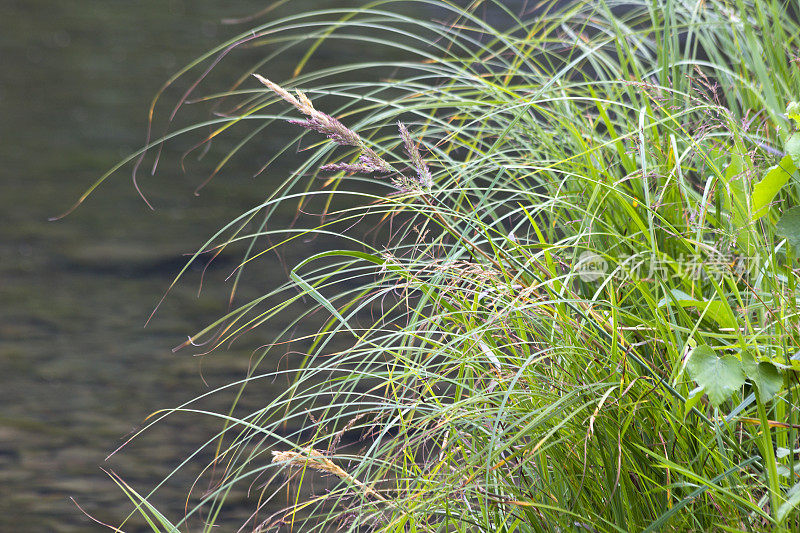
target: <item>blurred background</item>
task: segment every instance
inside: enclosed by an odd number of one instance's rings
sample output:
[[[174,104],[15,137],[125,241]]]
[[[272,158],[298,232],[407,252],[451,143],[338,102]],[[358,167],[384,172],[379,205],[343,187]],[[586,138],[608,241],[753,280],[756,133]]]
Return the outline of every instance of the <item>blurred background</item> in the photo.
[[[202,359],[186,350],[173,354],[171,349],[225,311],[230,261],[212,265],[205,290],[197,297],[199,275],[194,271],[167,299],[156,318],[144,329],[145,321],[185,261],[183,254],[196,250],[219,227],[241,211],[255,205],[283,177],[279,167],[254,179],[255,171],[286,137],[256,143],[197,197],[192,192],[208,175],[211,165],[190,158],[183,173],[178,162],[189,141],[167,145],[158,174],[141,171],[141,187],[156,209],[151,211],[132,188],[129,166],[113,176],[74,213],[54,223],[47,219],[64,212],[105,171],[145,142],[148,103],[168,77],[195,57],[248,27],[220,23],[222,19],[252,14],[265,7],[264,1],[168,0],[3,0],[0,4],[0,340],[0,531],[81,531],[106,529],[89,521],[69,499],[73,499],[94,517],[117,525],[133,506],[100,467],[114,470],[140,490],[149,490],[186,456],[221,428],[218,419],[182,416],[171,418],[106,462],[106,456],[127,439],[154,410],[174,406],[244,375],[251,352],[270,332],[256,333],[243,344]],[[155,499],[174,517],[181,515],[187,491],[197,472],[190,469],[171,482]],[[231,55],[214,78],[229,83],[254,62],[252,52]],[[309,2],[293,2],[269,16],[278,16],[310,7]],[[186,122],[207,118],[207,111],[188,108],[181,113]],[[276,78],[286,77],[294,57],[274,64]],[[168,92],[159,117],[176,102],[177,92]],[[206,406],[226,409],[232,397],[219,397]],[[125,531],[141,530],[134,520]]]
[[[233,140],[217,143],[203,162],[189,156],[182,172],[179,158],[199,137],[167,144],[157,174],[141,170],[138,182],[156,210],[151,211],[133,189],[129,166],[115,174],[73,213],[53,223],[47,219],[65,212],[98,177],[145,142],[149,101],[170,75],[202,53],[254,25],[221,21],[256,13],[267,5],[263,0],[58,0],[1,0],[0,5],[0,337],[0,531],[44,531],[65,532],[106,530],[83,515],[71,499],[97,519],[116,525],[133,507],[101,467],[115,472],[145,493],[221,427],[217,418],[184,415],[168,418],[106,462],[106,457],[132,435],[155,410],[175,406],[244,375],[253,351],[286,325],[277,323],[247,336],[246,340],[202,358],[187,350],[172,353],[172,348],[224,313],[230,284],[224,280],[236,264],[233,256],[216,261],[206,274],[203,291],[198,295],[200,272],[195,269],[172,291],[147,329],[143,324],[191,252],[199,248],[214,231],[242,211],[251,208],[284,179],[293,162],[291,154],[255,178],[256,172],[294,131],[271,131],[251,144],[196,197],[193,192]],[[187,492],[209,455],[180,471],[153,499],[172,519],[181,517]],[[201,94],[227,87],[264,54],[263,50],[239,50],[216,68]],[[257,295],[285,280],[282,261],[272,256],[251,271],[242,296]],[[294,0],[278,7],[265,18],[349,3],[332,0]],[[361,59],[366,51],[325,47],[315,55],[319,65]],[[277,80],[287,78],[299,57],[289,54],[274,61],[266,74]],[[166,93],[155,115],[160,128],[189,79]],[[186,106],[180,113],[182,123],[207,119],[208,108]],[[232,401],[231,393],[211,397],[201,407],[224,411]],[[242,523],[253,507],[243,496],[240,509],[230,510],[231,524]],[[301,256],[325,243],[311,242],[289,252]],[[122,528],[126,531],[146,530],[135,519]]]

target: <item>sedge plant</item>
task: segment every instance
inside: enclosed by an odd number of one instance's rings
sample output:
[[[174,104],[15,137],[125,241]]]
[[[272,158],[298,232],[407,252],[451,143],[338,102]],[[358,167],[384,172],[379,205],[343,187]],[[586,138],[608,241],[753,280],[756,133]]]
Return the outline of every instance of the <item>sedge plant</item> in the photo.
[[[305,160],[282,184],[209,238],[178,277],[204,254],[241,250],[233,287],[246,283],[248,268],[269,254],[316,235],[338,244],[288,265],[287,282],[255,300],[242,302],[190,339],[212,351],[290,311],[297,316],[274,344],[260,351],[241,381],[227,386],[243,395],[257,382],[290,374],[288,389],[249,412],[205,413],[220,418],[221,430],[198,449],[214,452],[203,474],[209,489],[193,498],[183,517],[167,517],[150,502],[152,495],[114,477],[155,531],[211,530],[224,521],[233,494],[249,488],[251,513],[241,530],[470,532],[787,531],[800,527],[797,373],[800,369],[796,259],[800,238],[800,124],[797,6],[774,0],[545,2],[516,11],[503,2],[475,1],[464,7],[440,0],[386,0],[351,9],[317,10],[263,23],[198,59],[181,72],[203,71],[239,45],[266,51],[263,58],[224,92],[207,96],[227,111],[196,129],[212,127],[206,143],[228,135],[234,126],[251,128],[213,170],[217,172],[244,146],[274,127],[296,134],[287,147],[303,143]],[[391,50],[401,58],[308,69],[316,53],[333,40]],[[298,367],[276,371],[282,344],[300,323],[315,323]],[[291,80],[275,80],[270,73],[270,59],[295,48],[306,51]],[[287,204],[303,214],[291,226],[275,227],[276,212]],[[196,409],[191,401],[154,420]],[[431,20],[408,15],[423,9],[436,14]],[[326,490],[307,490],[314,479],[326,483]]]

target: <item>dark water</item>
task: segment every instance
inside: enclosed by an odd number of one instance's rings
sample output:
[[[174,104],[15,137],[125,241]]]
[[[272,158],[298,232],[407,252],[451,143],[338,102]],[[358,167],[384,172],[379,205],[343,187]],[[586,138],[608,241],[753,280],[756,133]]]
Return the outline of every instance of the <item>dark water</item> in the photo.
[[[202,358],[170,349],[224,312],[229,285],[223,280],[236,263],[221,261],[208,272],[203,292],[197,296],[199,272],[193,271],[171,294],[146,330],[142,325],[184,261],[181,254],[195,251],[221,224],[254,205],[283,179],[287,168],[279,165],[254,179],[253,173],[283,141],[286,132],[276,132],[244,153],[197,197],[191,193],[208,175],[210,164],[188,160],[185,174],[177,164],[186,142],[168,146],[159,172],[153,178],[144,172],[140,183],[157,209],[151,212],[134,191],[127,170],[107,181],[77,212],[55,223],[46,219],[64,211],[96,177],[143,143],[148,102],[167,76],[200,53],[248,28],[219,24],[223,18],[253,13],[267,5],[261,0],[0,0],[0,387],[0,531],[105,531],[78,511],[71,498],[97,519],[117,525],[132,507],[100,467],[116,471],[137,488],[145,492],[220,428],[218,420],[181,415],[159,425],[108,461],[104,459],[155,410],[176,405],[243,375],[253,350],[285,326],[279,319],[227,350]],[[182,471],[155,499],[172,519],[178,519],[197,468]],[[283,281],[282,266],[274,257],[253,272],[257,282],[244,285],[244,296],[258,294]],[[261,55],[245,51],[229,59],[216,70],[217,80],[231,81]],[[292,1],[269,16],[344,3],[343,1]],[[345,48],[322,50],[323,60],[345,62],[364,52]],[[267,75],[285,78],[298,57],[286,56],[273,63]],[[231,404],[231,395],[220,395],[205,406],[222,410]],[[205,111],[188,109],[182,116],[187,120],[206,118]],[[244,501],[232,519],[241,521],[252,502]],[[301,245],[289,252],[299,257],[310,252]],[[135,520],[123,528],[127,531],[143,530]],[[164,100],[172,104],[179,93],[172,92]]]
[[[246,153],[240,166],[223,173],[197,198],[191,192],[207,176],[209,165],[189,161],[187,173],[181,173],[176,161],[182,146],[168,148],[162,168],[155,177],[143,176],[143,187],[157,209],[152,213],[133,191],[127,170],[107,182],[80,210],[56,223],[46,219],[65,210],[106,169],[143,142],[148,102],[168,75],[200,53],[247,28],[220,25],[221,18],[252,13],[264,7],[263,1],[169,0],[1,0],[0,5],[0,303],[0,531],[69,531],[106,530],[83,517],[69,497],[98,519],[118,524],[131,508],[124,495],[99,467],[112,468],[141,490],[147,490],[219,428],[219,421],[198,417],[176,417],[152,431],[106,463],[105,457],[155,409],[174,406],[209,390],[200,374],[212,387],[243,376],[252,348],[271,335],[270,330],[256,334],[247,342],[204,359],[170,349],[223,312],[227,288],[222,279],[232,264],[212,268],[206,288],[198,299],[196,271],[167,300],[156,320],[144,330],[143,323],[183,262],[181,254],[193,251],[219,226],[263,197],[281,178],[280,169],[253,179],[253,169],[264,160]],[[180,517],[184,497],[195,473],[188,469],[158,497],[174,519]],[[220,78],[252,64],[253,55],[235,55],[221,69]],[[293,57],[274,65],[277,77],[285,76]],[[221,410],[231,403],[229,395],[210,403]],[[308,2],[296,2],[278,15],[310,6]],[[141,530],[134,521],[125,531]],[[264,141],[263,151],[275,148]],[[252,292],[267,287],[247,287]]]

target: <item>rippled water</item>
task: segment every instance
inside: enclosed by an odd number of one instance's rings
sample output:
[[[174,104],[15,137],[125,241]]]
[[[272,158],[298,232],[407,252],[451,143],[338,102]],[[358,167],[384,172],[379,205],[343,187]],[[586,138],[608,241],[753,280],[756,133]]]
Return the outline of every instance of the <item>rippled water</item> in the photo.
[[[56,223],[46,219],[65,210],[102,172],[143,142],[148,101],[168,75],[201,52],[246,28],[219,25],[221,18],[252,13],[263,7],[262,1],[169,0],[3,0],[0,9],[0,277],[0,531],[80,531],[104,529],[88,521],[68,498],[73,497],[85,510],[100,519],[116,523],[131,509],[123,494],[98,467],[112,468],[144,491],[175,467],[179,459],[213,434],[220,424],[211,419],[179,417],[158,427],[107,463],[105,457],[156,408],[171,407],[209,390],[200,375],[212,386],[241,377],[259,337],[203,360],[170,348],[224,311],[225,289],[222,278],[232,265],[222,262],[198,299],[196,272],[172,294],[154,322],[144,330],[142,325],[184,260],[180,254],[195,250],[212,231],[240,211],[253,205],[281,178],[276,171],[252,179],[254,161],[224,173],[197,198],[191,192],[207,176],[208,166],[190,162],[184,175],[175,161],[181,145],[168,150],[162,170],[154,177],[144,176],[142,185],[157,208],[152,213],[136,195],[126,171],[109,180],[80,210]],[[194,473],[190,468],[157,499],[176,515]],[[227,61],[222,74],[253,63],[244,53]],[[230,404],[230,396],[210,402],[221,408]],[[310,3],[296,2],[292,11]],[[140,530],[133,522],[128,531]]]
[[[0,328],[0,531],[72,531],[103,530],[80,513],[70,497],[96,518],[116,524],[131,509],[124,496],[100,467],[116,470],[139,489],[147,490],[220,427],[216,420],[182,415],[160,425],[107,462],[105,458],[153,411],[178,404],[243,375],[253,349],[286,325],[276,321],[244,342],[202,359],[170,349],[223,312],[231,263],[221,261],[208,273],[204,291],[198,298],[196,270],[168,298],[154,321],[144,330],[145,320],[183,262],[182,254],[196,250],[214,230],[244,209],[250,208],[284,177],[280,166],[253,179],[254,172],[285,138],[281,131],[257,144],[196,197],[191,192],[208,174],[209,165],[188,160],[186,173],[179,172],[178,158],[187,143],[169,146],[157,176],[142,175],[142,186],[157,209],[152,213],[135,193],[126,171],[114,176],[75,213],[56,223],[46,219],[65,210],[88,185],[120,158],[143,144],[148,103],[165,78],[203,51],[247,28],[219,24],[222,18],[252,13],[265,6],[262,0],[219,2],[215,0],[3,0],[0,4]],[[198,469],[190,468],[178,475],[154,500],[174,517],[180,516],[185,493]],[[255,295],[282,280],[280,263],[271,258],[242,290]],[[218,79],[232,79],[257,56],[244,52],[229,59],[218,70]],[[344,3],[335,1],[295,0],[270,16]],[[285,77],[297,57],[286,56],[271,66],[275,78]],[[324,49],[324,57],[345,61],[359,50]],[[222,395],[205,405],[222,409],[230,405],[231,395]],[[244,501],[231,520],[241,520],[252,503]],[[301,246],[288,253],[301,256],[309,251]],[[265,384],[264,395],[282,384]],[[141,530],[134,520],[125,531]],[[174,102],[177,94],[167,94],[166,102]]]

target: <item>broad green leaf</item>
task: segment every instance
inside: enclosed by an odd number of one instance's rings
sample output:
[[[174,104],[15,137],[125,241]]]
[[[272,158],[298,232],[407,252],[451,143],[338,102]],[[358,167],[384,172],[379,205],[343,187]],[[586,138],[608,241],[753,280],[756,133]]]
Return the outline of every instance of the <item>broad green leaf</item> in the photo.
[[[697,308],[698,312],[717,323],[721,328],[736,328],[737,324],[735,319],[731,313],[730,308],[727,302],[699,300],[684,292],[674,288],[671,293],[677,304],[684,308],[691,307]],[[658,306],[661,307],[673,301],[668,298],[664,298],[658,302]]]
[[[757,387],[763,401],[767,401],[773,398],[783,387],[783,378],[780,372],[773,363],[765,361],[757,362],[750,350],[745,350],[742,354],[742,367],[745,374],[753,383]]]
[[[776,225],[776,231],[781,235],[786,238],[789,244],[795,247],[800,246],[800,207],[793,207],[784,212],[781,218]]]
[[[800,126],[800,103],[795,101],[791,101],[787,106],[785,113],[789,119],[794,120]]]
[[[800,133],[793,133],[787,141],[785,145],[785,150],[787,154],[791,156],[792,161],[794,162],[795,166],[800,167]]]
[[[745,381],[745,377],[740,360],[731,354],[720,357],[707,345],[701,345],[692,351],[687,362],[687,368],[691,376],[705,391],[714,407],[718,406],[730,397],[733,392],[741,387]]]
[[[734,179],[739,176],[743,173],[744,166],[743,157],[737,154],[731,157],[731,161],[726,168],[724,177],[726,182],[729,183]]]
[[[793,486],[784,496],[786,500],[778,509],[776,517],[779,524],[785,520],[790,512],[800,503],[800,483]]]
[[[761,181],[754,186],[751,198],[752,213],[751,218],[754,221],[767,214],[769,205],[780,190],[788,181],[797,168],[790,155],[786,155],[777,165],[770,168],[766,173]]]

